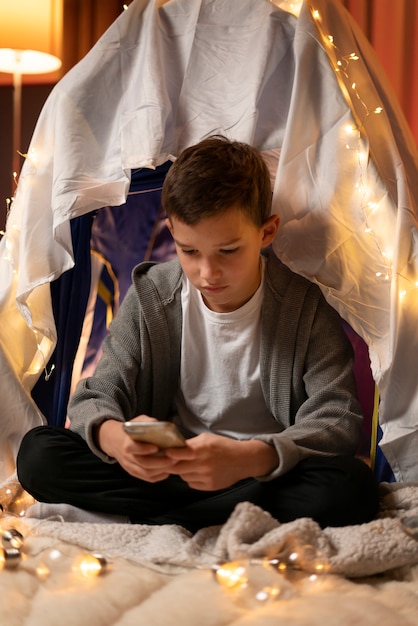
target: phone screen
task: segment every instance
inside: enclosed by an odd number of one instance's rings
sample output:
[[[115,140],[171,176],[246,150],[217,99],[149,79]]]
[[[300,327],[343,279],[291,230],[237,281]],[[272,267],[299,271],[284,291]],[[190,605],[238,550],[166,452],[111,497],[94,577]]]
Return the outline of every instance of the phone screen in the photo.
[[[160,421],[161,422],[124,422],[124,429],[131,438],[137,441],[154,444],[161,448],[176,447],[182,447],[186,445],[184,438],[173,423]]]

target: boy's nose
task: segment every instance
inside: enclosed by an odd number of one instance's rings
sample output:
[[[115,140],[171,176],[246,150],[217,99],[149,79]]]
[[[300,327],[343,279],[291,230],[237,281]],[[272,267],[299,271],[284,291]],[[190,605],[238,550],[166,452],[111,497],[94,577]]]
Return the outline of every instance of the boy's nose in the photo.
[[[208,259],[203,259],[200,265],[200,274],[201,278],[209,282],[220,275],[220,269],[218,265],[215,261]]]

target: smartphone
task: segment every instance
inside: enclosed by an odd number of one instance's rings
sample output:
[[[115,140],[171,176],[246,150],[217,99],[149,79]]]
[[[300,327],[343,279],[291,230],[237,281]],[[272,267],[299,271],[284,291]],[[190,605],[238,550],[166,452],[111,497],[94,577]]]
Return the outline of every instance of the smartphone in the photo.
[[[184,447],[186,444],[185,439],[173,423],[165,421],[150,422],[128,421],[123,424],[124,430],[133,440],[142,442],[156,444],[159,448],[180,447]]]

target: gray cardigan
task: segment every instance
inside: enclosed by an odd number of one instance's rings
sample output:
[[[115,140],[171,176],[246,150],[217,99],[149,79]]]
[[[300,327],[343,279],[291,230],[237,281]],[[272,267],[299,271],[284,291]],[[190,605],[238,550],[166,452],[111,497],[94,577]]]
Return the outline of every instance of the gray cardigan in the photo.
[[[317,286],[289,270],[272,252],[268,250],[265,276],[260,357],[261,382],[266,404],[277,421],[277,433],[256,438],[275,445],[279,458],[279,466],[266,479],[283,474],[308,455],[354,454],[357,448],[362,419],[361,409],[356,397],[351,345],[342,328],[340,317],[326,302]],[[93,428],[108,418],[124,421],[143,413],[161,419],[169,419],[173,412],[173,401],[179,381],[182,319],[181,298],[182,272],[178,259],[161,264],[142,263],[133,270],[133,283],[111,325],[109,334],[103,344],[103,355],[93,376],[80,382],[69,405],[71,428],[85,438],[93,451],[105,461],[112,462],[94,443]]]

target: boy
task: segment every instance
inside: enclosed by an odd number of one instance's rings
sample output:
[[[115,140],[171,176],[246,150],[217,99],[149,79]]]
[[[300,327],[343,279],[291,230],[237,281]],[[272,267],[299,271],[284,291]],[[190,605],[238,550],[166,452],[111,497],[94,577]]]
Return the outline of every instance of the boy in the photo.
[[[24,488],[41,502],[64,502],[90,511],[126,515],[133,522],[150,524],[177,523],[194,532],[205,526],[224,523],[238,502],[248,500],[267,510],[281,522],[310,516],[322,526],[364,523],[376,514],[378,502],[377,487],[370,467],[355,457],[361,425],[361,411],[355,396],[351,348],[335,311],[326,303],[317,287],[284,266],[269,248],[277,233],[280,217],[271,214],[271,186],[268,170],[259,152],[250,146],[213,136],[183,151],[169,170],[163,187],[162,202],[167,214],[166,224],[174,238],[178,259],[158,265],[142,263],[133,270],[133,282],[104,343],[103,356],[93,376],[80,382],[69,406],[70,429],[40,426],[25,435],[17,460],[18,476]],[[184,448],[170,448],[161,456],[156,445],[132,441],[122,428],[124,421],[172,420],[188,439]]]

